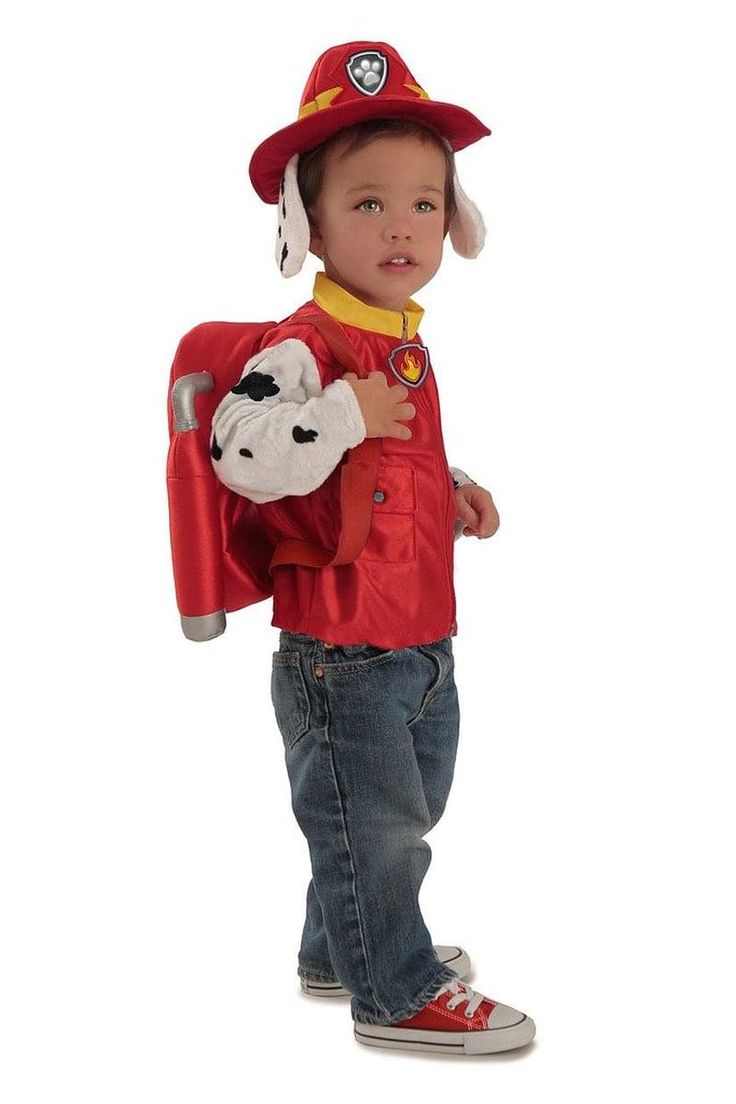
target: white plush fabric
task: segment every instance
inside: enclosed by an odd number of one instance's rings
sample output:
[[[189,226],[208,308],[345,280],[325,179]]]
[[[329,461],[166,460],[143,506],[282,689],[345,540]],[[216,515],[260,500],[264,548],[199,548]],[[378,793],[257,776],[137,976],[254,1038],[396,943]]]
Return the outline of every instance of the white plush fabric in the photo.
[[[454,251],[459,255],[467,259],[473,259],[478,256],[484,245],[486,232],[483,220],[478,208],[467,196],[461,186],[456,171],[454,177],[454,186],[456,202],[456,211],[449,224],[449,235]]]
[[[297,176],[298,154],[294,154],[288,162],[282,179],[278,204],[278,226],[275,255],[282,276],[288,278],[299,272],[307,255],[310,241],[310,230],[307,215],[298,188]]]
[[[337,380],[322,388],[318,367],[312,352],[302,340],[290,338],[252,356],[245,365],[237,389],[242,388],[247,376],[249,390],[238,394],[231,391],[222,399],[214,414],[210,441],[212,461],[217,477],[232,490],[258,503],[268,502],[290,495],[306,495],[320,486],[338,464],[346,449],[356,446],[366,437],[365,425],[355,393],[347,381]],[[253,455],[241,455],[242,448]]]
[[[467,483],[476,483],[465,472],[458,468],[454,467],[450,467],[450,472],[452,476],[455,489]]]

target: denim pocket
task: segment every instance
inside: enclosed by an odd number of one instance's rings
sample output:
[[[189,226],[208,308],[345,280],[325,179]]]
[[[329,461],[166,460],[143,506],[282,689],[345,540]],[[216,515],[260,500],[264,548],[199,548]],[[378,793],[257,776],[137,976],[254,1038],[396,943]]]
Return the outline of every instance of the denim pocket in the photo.
[[[325,647],[323,666],[326,672],[333,673],[356,671],[381,665],[391,659],[401,649],[384,649],[374,645],[365,644],[353,645],[344,645],[336,644]]]
[[[300,652],[273,652],[271,684],[271,696],[277,721],[285,746],[291,750],[308,730],[310,721],[310,703],[302,669]]]

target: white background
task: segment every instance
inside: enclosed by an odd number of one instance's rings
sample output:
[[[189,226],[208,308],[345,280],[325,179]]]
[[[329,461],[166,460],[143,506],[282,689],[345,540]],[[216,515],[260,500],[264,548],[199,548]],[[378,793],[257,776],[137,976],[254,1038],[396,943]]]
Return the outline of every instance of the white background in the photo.
[[[732,790],[733,694],[734,47],[726,3],[530,3],[399,7],[376,0],[354,16],[348,4],[174,3],[25,4],[2,31],[4,491],[5,727],[2,750],[2,1100],[16,1102],[233,1102],[282,1094],[309,1100],[424,1099],[725,1100],[733,1034]],[[295,965],[309,871],[307,845],[295,822],[268,686],[276,637],[268,602],[233,615],[222,638],[195,646],[181,635],[173,593],[165,481],[167,375],[178,338],[200,320],[280,319],[310,297],[316,258],[287,282],[273,263],[275,210],[260,203],[246,178],[250,153],[263,138],[293,120],[311,65],[328,45],[364,38],[391,42],[432,98],[468,106],[494,133],[457,156],[461,182],[487,220],[488,246],[472,263],[447,250],[441,272],[417,296],[440,390],[447,456],[493,492],[502,525],[491,541],[465,538],[455,547],[459,634],[454,643],[463,722],[455,783],[444,819],[428,839],[434,851],[421,902],[435,942],[461,942],[473,957],[476,988],[533,1016],[538,1040],[524,1052],[467,1061],[365,1049],[354,1042],[347,1003],[311,1001],[299,993]]]

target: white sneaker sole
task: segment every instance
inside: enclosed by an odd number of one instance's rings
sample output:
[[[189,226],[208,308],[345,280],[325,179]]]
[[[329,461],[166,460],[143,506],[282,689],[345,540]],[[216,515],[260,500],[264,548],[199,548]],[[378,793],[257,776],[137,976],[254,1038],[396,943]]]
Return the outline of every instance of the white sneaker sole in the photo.
[[[470,971],[471,965],[469,955],[461,947],[435,946],[434,950],[441,962],[446,965],[456,973],[461,980],[465,978]],[[302,992],[310,996],[325,997],[341,997],[350,996],[349,991],[336,982],[321,981],[303,978],[299,979]]]
[[[365,1045],[392,1049],[415,1050],[462,1056],[469,1056],[496,1053],[522,1047],[531,1042],[535,1034],[535,1023],[528,1016],[521,1014],[522,1018],[518,1023],[502,1027],[464,1032],[440,1031],[393,1027],[389,1025],[376,1025],[354,1022],[354,1034],[357,1041]]]

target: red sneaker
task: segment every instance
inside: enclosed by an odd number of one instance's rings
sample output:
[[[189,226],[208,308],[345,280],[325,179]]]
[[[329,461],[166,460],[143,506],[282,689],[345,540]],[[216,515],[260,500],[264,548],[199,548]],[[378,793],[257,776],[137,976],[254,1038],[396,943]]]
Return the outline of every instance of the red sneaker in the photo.
[[[430,1051],[463,1056],[492,1053],[522,1047],[529,1043],[535,1035],[535,1023],[527,1015],[510,1007],[491,1000],[458,980],[452,980],[444,985],[434,998],[410,1018],[389,1024],[370,1024],[354,1021],[354,1033],[357,1041],[366,1045],[391,1048]]]

